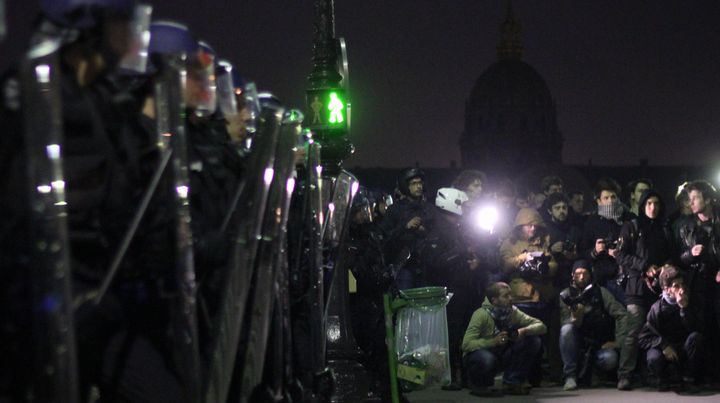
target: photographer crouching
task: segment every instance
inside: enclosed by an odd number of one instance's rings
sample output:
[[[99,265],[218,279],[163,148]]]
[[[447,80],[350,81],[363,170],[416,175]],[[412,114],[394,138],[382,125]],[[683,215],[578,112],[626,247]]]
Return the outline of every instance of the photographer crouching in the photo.
[[[564,366],[563,371],[565,379],[564,390],[569,391],[577,389],[579,380],[586,385],[590,384],[594,366],[606,374],[618,368],[617,342],[621,343],[627,334],[626,323],[627,311],[606,288],[592,283],[592,270],[589,260],[578,260],[573,265],[571,286],[560,293],[560,304],[562,324],[559,343]]]
[[[503,394],[520,395],[528,394],[530,390],[525,384],[530,370],[528,363],[533,361],[541,349],[540,336],[546,333],[547,328],[541,321],[524,313],[512,305],[513,299],[510,286],[502,282],[495,282],[486,289],[486,298],[481,307],[473,313],[462,343],[463,361],[471,388],[471,394],[478,396],[499,396]],[[503,364],[503,390],[493,388],[495,375]]]

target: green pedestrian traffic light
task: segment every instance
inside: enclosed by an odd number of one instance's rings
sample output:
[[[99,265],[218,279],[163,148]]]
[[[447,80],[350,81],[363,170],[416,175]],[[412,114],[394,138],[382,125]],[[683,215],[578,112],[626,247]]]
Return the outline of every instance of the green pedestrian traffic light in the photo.
[[[315,130],[332,129],[347,130],[348,122],[348,108],[345,96],[345,91],[341,89],[319,89],[317,90],[309,90],[307,94],[307,104],[308,108],[306,116],[306,127]]]
[[[345,108],[344,104],[339,98],[337,92],[331,92],[329,96],[329,102],[327,107],[330,112],[329,120],[330,124],[338,124],[344,122],[343,111]]]

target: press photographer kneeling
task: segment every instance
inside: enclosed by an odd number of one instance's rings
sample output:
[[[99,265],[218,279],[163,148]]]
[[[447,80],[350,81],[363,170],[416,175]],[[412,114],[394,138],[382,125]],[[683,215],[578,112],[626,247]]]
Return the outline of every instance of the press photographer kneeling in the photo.
[[[512,305],[512,298],[510,286],[502,282],[495,282],[486,289],[486,299],[480,308],[473,313],[462,343],[463,361],[470,385],[472,394],[480,396],[498,396],[504,394],[529,394],[529,388],[525,386],[530,368],[529,362],[534,360],[541,348],[540,335],[546,334],[547,328],[541,321],[524,313]],[[501,363],[504,368],[503,380],[504,390],[493,388],[495,375],[500,369]]]
[[[626,335],[626,310],[612,295],[608,290],[592,283],[592,270],[589,260],[578,260],[573,265],[571,286],[560,293],[560,304],[562,324],[559,343],[564,366],[563,371],[565,379],[564,390],[576,390],[578,379],[589,386],[594,366],[607,374],[618,367],[618,346],[623,347],[623,341]]]

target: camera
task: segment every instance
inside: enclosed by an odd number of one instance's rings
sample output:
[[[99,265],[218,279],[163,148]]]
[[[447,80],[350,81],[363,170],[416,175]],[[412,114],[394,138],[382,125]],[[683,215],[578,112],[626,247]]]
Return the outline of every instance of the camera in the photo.
[[[603,240],[603,244],[604,243],[607,249],[617,249],[619,245],[618,240],[611,238],[606,238],[604,239]]]
[[[546,256],[541,252],[530,252],[529,254],[530,258],[523,263],[519,268],[520,275],[527,279],[536,279],[541,277],[549,272],[549,266],[550,256]]]
[[[587,305],[589,303],[593,286],[590,283],[584,290],[580,291],[573,287],[568,288],[562,291],[559,296],[563,303],[572,309],[576,309],[579,304]]]

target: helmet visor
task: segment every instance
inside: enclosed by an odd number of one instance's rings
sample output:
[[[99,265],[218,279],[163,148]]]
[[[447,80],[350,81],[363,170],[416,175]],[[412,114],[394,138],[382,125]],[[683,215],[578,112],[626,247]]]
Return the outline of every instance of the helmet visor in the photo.
[[[217,100],[219,108],[225,117],[232,117],[238,115],[238,104],[233,83],[232,74],[233,66],[228,62],[222,59],[218,64],[216,71],[217,87]]]
[[[148,56],[148,49],[150,41],[150,27],[152,11],[152,6],[145,4],[139,4],[135,6],[132,22],[130,22],[130,30],[129,49],[123,56],[118,66],[122,69],[143,74],[146,72]]]
[[[190,60],[188,68],[188,77],[189,85],[192,89],[189,94],[188,104],[194,108],[196,113],[200,116],[209,116],[215,112],[217,104],[217,98],[216,94],[217,90],[215,71],[215,56],[211,53],[201,49]]]

